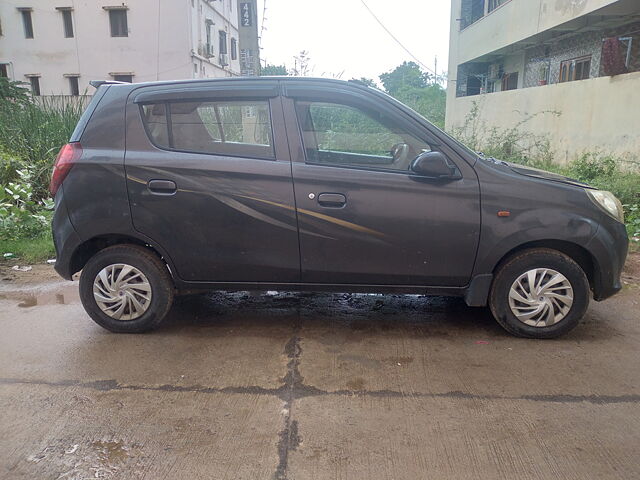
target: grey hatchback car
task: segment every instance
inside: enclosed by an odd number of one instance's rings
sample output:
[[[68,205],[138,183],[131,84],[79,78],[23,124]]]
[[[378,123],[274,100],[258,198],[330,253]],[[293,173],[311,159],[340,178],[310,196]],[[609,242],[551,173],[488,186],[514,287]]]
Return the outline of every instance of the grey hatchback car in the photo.
[[[489,306],[497,322],[513,335],[535,338],[554,338],[573,329],[584,315],[590,299],[603,300],[618,292],[628,244],[620,202],[611,194],[559,175],[491,159],[473,152],[388,95],[359,83],[324,79],[265,77],[124,84],[94,81],[97,90],[68,143],[60,151],[52,174],[51,193],[55,198],[53,231],[57,253],[56,271],[67,280],[80,270],[80,296],[87,313],[101,326],[114,332],[143,332],[157,327],[167,315],[176,294],[204,290],[290,290],[399,293],[459,296],[470,306]]]

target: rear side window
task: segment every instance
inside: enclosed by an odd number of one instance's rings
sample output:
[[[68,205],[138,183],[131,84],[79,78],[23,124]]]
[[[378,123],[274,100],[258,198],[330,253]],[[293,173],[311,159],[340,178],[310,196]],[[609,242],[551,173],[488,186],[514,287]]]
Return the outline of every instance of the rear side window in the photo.
[[[146,104],[141,107],[146,130],[152,142],[160,148],[189,152],[274,159],[274,154],[270,113],[268,101],[256,100],[246,101],[215,101],[169,102]]]

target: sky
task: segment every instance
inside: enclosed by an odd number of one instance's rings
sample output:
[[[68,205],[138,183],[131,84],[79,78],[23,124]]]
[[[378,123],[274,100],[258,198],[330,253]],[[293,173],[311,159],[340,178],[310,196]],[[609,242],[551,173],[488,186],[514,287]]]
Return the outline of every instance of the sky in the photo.
[[[332,76],[344,79],[367,77],[377,81],[380,74],[391,70],[404,61],[416,61],[380,25],[363,4],[362,0],[258,0],[259,34],[263,25],[261,45],[261,60],[271,64],[293,66],[293,57],[303,50],[308,51],[313,76]],[[437,69],[439,74],[447,70],[450,14],[450,0],[364,0],[370,9],[401,43],[421,62],[433,71],[437,56]]]

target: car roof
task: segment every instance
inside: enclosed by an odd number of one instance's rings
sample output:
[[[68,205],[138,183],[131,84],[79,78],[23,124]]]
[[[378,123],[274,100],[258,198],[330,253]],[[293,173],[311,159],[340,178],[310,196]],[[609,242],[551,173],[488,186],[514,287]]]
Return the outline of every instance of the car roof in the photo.
[[[93,86],[108,85],[114,87],[137,87],[148,86],[171,85],[196,84],[219,83],[225,83],[230,82],[234,83],[255,82],[271,82],[275,81],[282,82],[300,82],[317,83],[335,85],[356,85],[368,87],[365,83],[359,80],[346,80],[318,77],[277,76],[245,76],[239,77],[204,78],[198,79],[162,80],[134,83],[123,82],[108,80],[94,80],[90,82]]]

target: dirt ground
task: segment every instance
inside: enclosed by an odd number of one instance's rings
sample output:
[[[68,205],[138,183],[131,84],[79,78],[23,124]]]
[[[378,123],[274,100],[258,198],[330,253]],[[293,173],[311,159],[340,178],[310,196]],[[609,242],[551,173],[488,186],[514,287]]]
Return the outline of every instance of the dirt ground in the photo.
[[[113,335],[91,322],[78,302],[77,283],[60,280],[49,265],[34,265],[30,272],[15,272],[10,264],[0,265],[0,479],[8,479],[386,479],[640,479],[640,255],[633,254],[625,268],[623,292],[603,303],[592,302],[583,323],[566,337],[548,342],[513,338],[499,328],[486,309],[467,308],[461,300],[438,297],[267,292],[214,293],[178,298],[166,326],[148,335]]]

